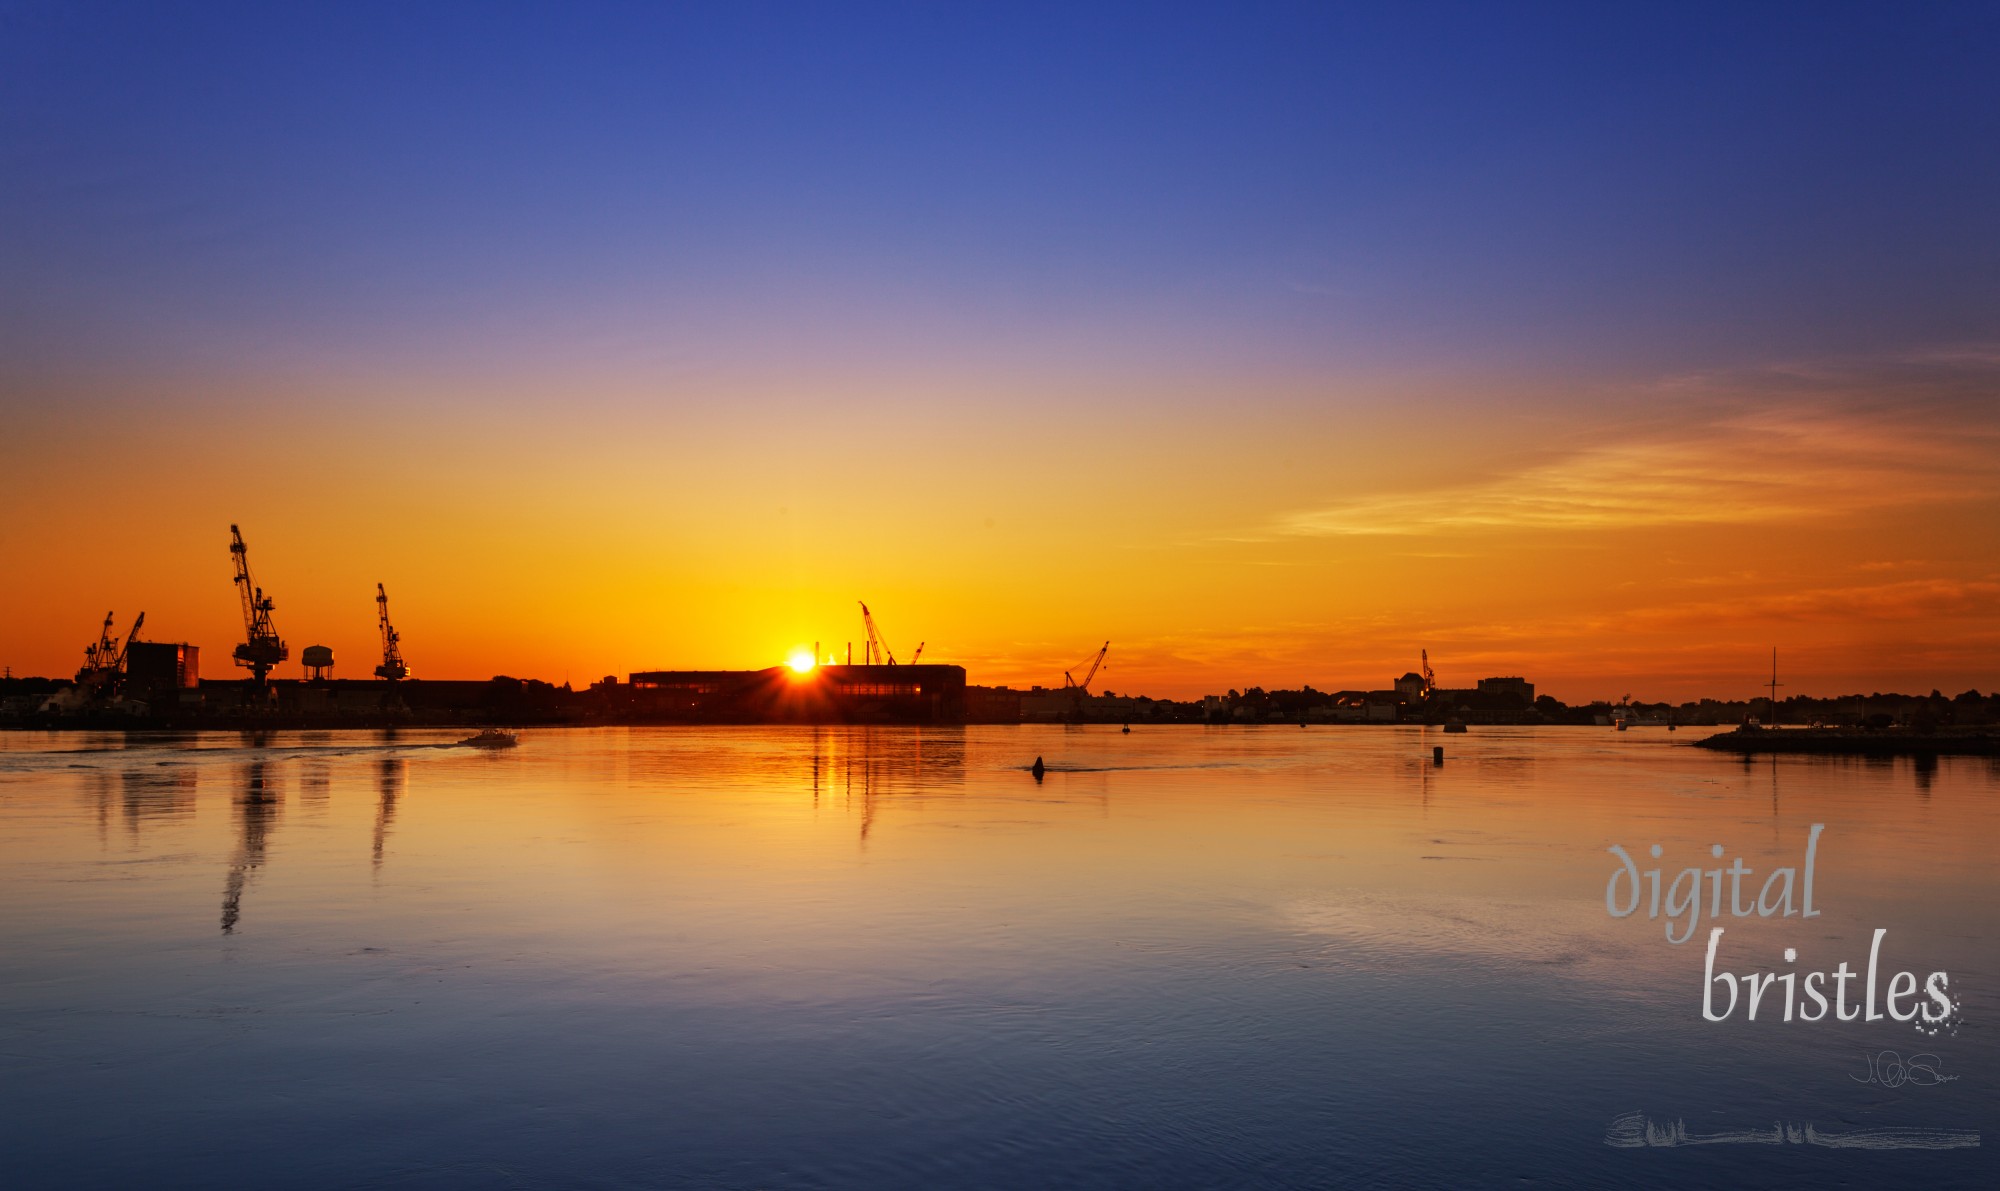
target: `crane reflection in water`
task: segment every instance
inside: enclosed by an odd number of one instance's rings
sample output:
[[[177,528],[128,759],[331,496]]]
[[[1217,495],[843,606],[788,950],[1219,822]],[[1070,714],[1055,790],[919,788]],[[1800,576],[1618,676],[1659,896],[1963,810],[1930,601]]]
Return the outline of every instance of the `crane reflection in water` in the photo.
[[[254,761],[245,767],[240,788],[233,807],[238,833],[238,844],[231,861],[224,892],[220,924],[222,933],[232,934],[241,917],[241,902],[250,874],[263,864],[268,837],[278,818],[280,800],[267,761]]]
[[[372,862],[375,870],[379,873],[383,858],[385,842],[393,824],[398,799],[406,784],[406,759],[399,756],[383,756],[378,763],[379,798],[373,836]]]
[[[963,727],[879,730],[873,726],[815,727],[809,743],[810,792],[814,808],[820,807],[822,796],[839,795],[844,806],[857,814],[860,846],[866,848],[881,802],[892,802],[915,811],[942,795],[957,793],[965,781],[965,736]]]

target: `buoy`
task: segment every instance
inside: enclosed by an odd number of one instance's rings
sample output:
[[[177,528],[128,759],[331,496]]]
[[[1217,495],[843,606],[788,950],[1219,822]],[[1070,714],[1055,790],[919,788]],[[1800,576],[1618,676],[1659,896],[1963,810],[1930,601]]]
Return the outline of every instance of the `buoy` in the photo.
[[[1031,768],[1031,772],[1037,782],[1041,782],[1045,776],[1046,768],[1042,758],[1038,756]]]
[[[1442,746],[1434,746],[1433,751],[1433,761],[1434,765],[1441,766],[1444,761],[1444,750]]]
[[[1122,729],[1123,734],[1130,734],[1131,730],[1129,724],[1126,724]]]

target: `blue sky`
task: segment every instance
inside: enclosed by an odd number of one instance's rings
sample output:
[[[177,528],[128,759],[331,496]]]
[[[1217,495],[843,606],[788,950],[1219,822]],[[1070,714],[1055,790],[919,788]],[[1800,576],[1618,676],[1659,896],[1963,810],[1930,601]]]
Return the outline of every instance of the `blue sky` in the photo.
[[[18,364],[301,353],[428,363],[602,351],[716,367],[756,349],[853,362],[916,356],[991,366],[1037,352],[1060,368],[1368,370],[1441,366],[1594,377],[1989,338],[2000,299],[2000,105],[1992,75],[2000,15],[1991,5],[1134,6],[805,5],[118,5],[8,4],[0,69],[5,348]]]

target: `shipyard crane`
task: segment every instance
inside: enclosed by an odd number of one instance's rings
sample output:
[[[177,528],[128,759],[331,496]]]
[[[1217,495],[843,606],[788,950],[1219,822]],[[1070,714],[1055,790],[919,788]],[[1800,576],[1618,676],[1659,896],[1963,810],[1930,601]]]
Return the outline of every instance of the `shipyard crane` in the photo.
[[[125,669],[131,644],[137,639],[137,635],[144,623],[145,615],[143,609],[136,616],[122,643],[118,647],[110,667],[114,673],[122,673]]]
[[[99,639],[84,649],[85,664],[77,673],[76,679],[80,684],[101,670],[105,662],[115,650],[116,640],[112,632],[116,613],[108,610],[101,628]]]
[[[1069,669],[1064,672],[1064,688],[1071,692],[1070,697],[1071,708],[1069,714],[1070,721],[1078,723],[1083,722],[1083,705],[1088,696],[1088,687],[1101,668],[1110,644],[1107,640],[1091,659],[1081,681],[1077,681]],[[1083,664],[1079,663],[1075,669],[1083,669]]]
[[[1075,679],[1070,671],[1065,671],[1065,687],[1076,690],[1081,694],[1087,694],[1088,688],[1102,664],[1108,651],[1110,641],[1106,641],[1089,662],[1089,666],[1080,682]],[[1083,664],[1079,663],[1076,669],[1083,669]]]
[[[384,585],[378,581],[378,594],[376,599],[383,654],[383,661],[374,671],[376,676],[392,682],[409,677],[409,670],[400,653],[399,635],[392,625],[388,610],[388,601]]]
[[[78,685],[93,694],[101,692],[115,684],[125,668],[129,647],[143,624],[145,615],[142,610],[137,616],[122,642],[113,634],[114,614],[108,611],[98,641],[85,649],[85,666],[78,671],[76,678]]]
[[[884,636],[880,633],[865,602],[858,601],[861,607],[868,640],[865,664],[886,664],[892,666],[897,664]]]
[[[921,657],[926,642],[920,642],[919,646],[915,650],[910,660],[911,665],[917,664]]]
[[[235,574],[234,581],[239,590],[245,623],[245,641],[234,647],[233,656],[237,664],[250,669],[257,685],[264,686],[269,671],[289,657],[287,646],[277,635],[271,617],[273,602],[253,582],[247,560],[247,547],[236,524],[230,526],[232,541],[230,549],[234,563]]]
[[[1436,688],[1434,672],[1428,660],[1427,649],[1420,650],[1421,664],[1421,674],[1423,682],[1421,693],[1422,699],[1427,702],[1435,695]]]

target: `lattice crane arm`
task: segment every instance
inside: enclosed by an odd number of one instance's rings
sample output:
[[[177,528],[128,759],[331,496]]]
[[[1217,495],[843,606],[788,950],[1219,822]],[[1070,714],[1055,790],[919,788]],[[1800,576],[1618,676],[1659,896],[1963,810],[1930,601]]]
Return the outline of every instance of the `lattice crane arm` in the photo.
[[[100,638],[85,649],[87,668],[94,669],[100,667],[110,654],[113,647],[114,639],[112,633],[116,613],[108,610],[100,630]]]
[[[408,676],[409,670],[400,653],[400,636],[390,620],[385,586],[378,581],[378,621],[381,638],[383,659],[375,672],[377,676],[390,681],[396,681]]]
[[[279,638],[272,621],[273,601],[254,584],[247,560],[247,548],[238,526],[231,524],[231,550],[234,567],[234,581],[239,590],[245,622],[245,641],[234,648],[233,655],[238,665],[249,668],[260,687],[271,669],[289,656],[285,643]]]
[[[239,591],[246,633],[254,635],[256,624],[256,602],[255,591],[247,561],[247,547],[237,525],[231,523],[231,551],[234,570],[234,582]]]
[[[1065,671],[1065,679],[1068,684],[1075,689],[1087,692],[1089,685],[1100,668],[1108,651],[1110,642],[1107,640],[1091,660],[1089,668],[1081,682],[1076,681],[1070,671]]]
[[[884,636],[880,632],[865,602],[859,601],[871,651],[877,654],[889,665],[897,664]]]
[[[111,669],[120,671],[124,668],[130,647],[144,623],[145,614],[142,610],[135,618],[122,643],[118,646],[115,658],[111,663]]]

